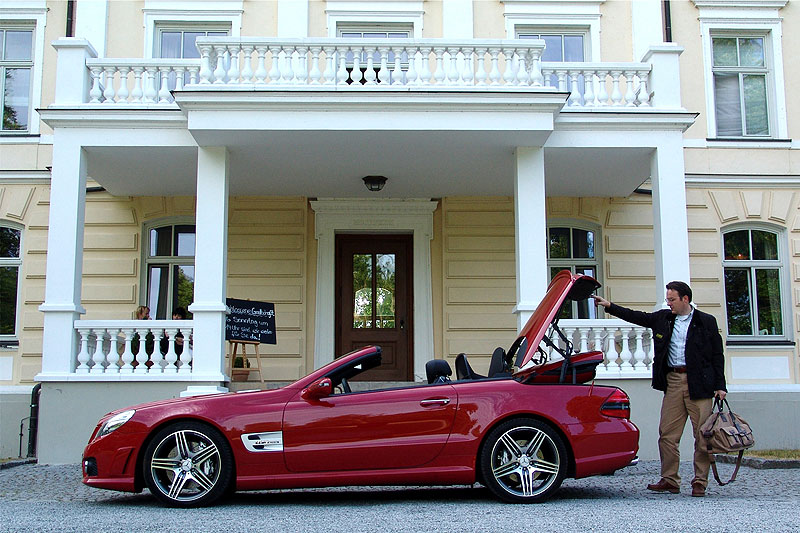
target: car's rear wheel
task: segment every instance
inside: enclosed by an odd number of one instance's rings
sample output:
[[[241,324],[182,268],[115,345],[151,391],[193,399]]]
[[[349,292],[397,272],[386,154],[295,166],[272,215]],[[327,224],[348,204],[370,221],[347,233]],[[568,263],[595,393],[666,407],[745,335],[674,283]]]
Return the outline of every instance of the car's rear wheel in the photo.
[[[159,500],[167,505],[175,507],[197,507],[211,504],[225,494],[232,483],[233,471],[233,459],[231,449],[224,437],[215,429],[204,424],[196,422],[179,422],[166,427],[159,431],[150,442],[145,452],[143,464],[145,482],[151,493]]]
[[[536,419],[525,418],[506,421],[495,428],[489,433],[481,452],[480,463],[483,480],[492,493],[501,500],[513,503],[534,503],[546,500],[559,488],[566,474],[567,466],[567,453],[563,441],[557,432],[549,425]]]

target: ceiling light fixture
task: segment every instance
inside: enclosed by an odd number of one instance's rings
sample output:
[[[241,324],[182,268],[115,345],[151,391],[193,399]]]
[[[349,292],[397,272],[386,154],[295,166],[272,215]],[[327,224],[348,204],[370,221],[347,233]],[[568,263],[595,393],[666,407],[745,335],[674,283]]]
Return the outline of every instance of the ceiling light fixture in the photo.
[[[376,175],[370,175],[362,178],[365,185],[370,191],[375,192],[381,191],[388,179],[384,176]]]

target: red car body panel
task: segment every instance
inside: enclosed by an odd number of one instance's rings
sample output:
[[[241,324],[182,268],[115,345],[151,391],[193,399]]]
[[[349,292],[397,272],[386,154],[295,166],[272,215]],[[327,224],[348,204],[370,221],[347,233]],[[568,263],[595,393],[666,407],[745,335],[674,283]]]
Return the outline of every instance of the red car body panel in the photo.
[[[154,402],[132,407],[136,413],[118,429],[98,437],[102,424],[125,409],[110,413],[100,421],[85,450],[83,480],[87,485],[121,491],[139,491],[143,488],[142,463],[148,439],[167,424],[194,419],[214,427],[225,437],[233,452],[236,486],[240,490],[347,485],[404,484],[468,484],[479,480],[477,463],[486,434],[503,421],[517,417],[535,418],[547,423],[561,435],[570,455],[568,476],[581,477],[611,472],[629,465],[638,451],[638,429],[624,416],[615,416],[602,408],[612,394],[623,394],[617,388],[587,384],[561,384],[522,379],[530,377],[530,370],[513,377],[456,381],[317,397],[307,392],[341,371],[377,363],[380,357],[379,347],[367,347],[343,356],[290,385],[276,390],[233,393]],[[546,330],[545,318],[554,315],[578,277],[557,276],[542,305],[554,305],[554,313],[536,312],[521,334],[539,343],[541,338],[531,322]],[[260,439],[262,434],[276,435],[282,449],[255,452],[243,439]],[[596,361],[597,354],[578,355],[574,358]],[[542,377],[555,368],[540,367]]]

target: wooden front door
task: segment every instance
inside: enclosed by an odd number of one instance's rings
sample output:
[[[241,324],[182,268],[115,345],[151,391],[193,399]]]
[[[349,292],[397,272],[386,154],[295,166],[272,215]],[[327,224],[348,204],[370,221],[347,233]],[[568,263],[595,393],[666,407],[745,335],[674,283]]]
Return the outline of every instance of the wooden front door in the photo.
[[[412,381],[413,348],[412,255],[413,237],[409,235],[360,235],[336,235],[336,356],[341,355],[366,345],[379,345],[382,349],[382,366],[359,375],[360,379],[375,381]]]

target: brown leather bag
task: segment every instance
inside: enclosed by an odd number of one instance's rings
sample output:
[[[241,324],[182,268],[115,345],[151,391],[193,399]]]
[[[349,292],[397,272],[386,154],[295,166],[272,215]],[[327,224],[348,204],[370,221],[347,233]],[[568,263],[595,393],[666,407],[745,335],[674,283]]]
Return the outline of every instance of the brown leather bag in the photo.
[[[740,467],[744,450],[754,446],[754,439],[752,431],[748,423],[743,419],[731,411],[728,401],[715,397],[711,416],[700,426],[700,432],[704,445],[708,452],[715,479],[722,486],[734,481]],[[718,474],[714,453],[727,453],[739,451],[734,472],[728,482],[722,482]],[[727,408],[727,413],[723,409],[723,403]]]

